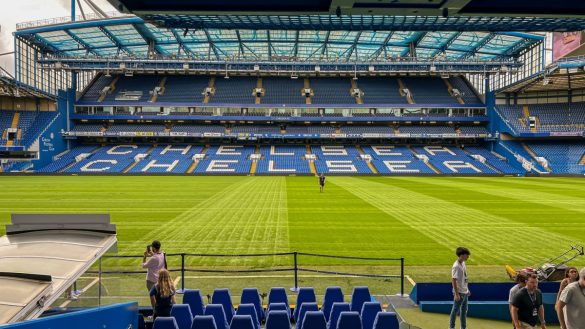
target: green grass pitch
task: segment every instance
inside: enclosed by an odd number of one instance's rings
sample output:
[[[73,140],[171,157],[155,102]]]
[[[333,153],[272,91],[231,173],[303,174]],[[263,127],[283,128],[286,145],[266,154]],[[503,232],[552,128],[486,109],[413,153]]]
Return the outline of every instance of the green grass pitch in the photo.
[[[373,257],[406,257],[406,273],[416,281],[448,280],[450,266],[454,260],[454,248],[466,245],[473,252],[469,264],[472,281],[507,280],[502,265],[525,266],[534,265],[565,250],[572,243],[585,243],[585,181],[571,178],[531,178],[399,177],[328,177],[324,194],[320,193],[315,177],[258,177],[70,176],[38,176],[22,177],[6,176],[0,178],[0,230],[2,234],[11,213],[108,213],[118,228],[119,255],[139,255],[153,239],[161,239],[165,251],[172,253],[267,253],[295,251]],[[189,266],[264,268],[290,264],[290,257],[241,258],[223,259],[188,259]],[[305,257],[300,259],[302,265],[346,269],[389,266],[394,272],[393,263],[346,261]],[[109,261],[111,267],[133,268],[137,266],[134,259]],[[585,265],[584,257],[572,263],[580,266]]]

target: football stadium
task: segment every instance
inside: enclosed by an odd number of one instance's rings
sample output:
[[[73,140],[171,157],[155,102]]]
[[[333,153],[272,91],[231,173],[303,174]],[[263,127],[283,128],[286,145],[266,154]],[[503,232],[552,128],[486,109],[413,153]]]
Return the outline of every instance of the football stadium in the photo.
[[[379,0],[253,1],[215,0],[46,0],[66,9],[67,17],[44,16],[41,20],[23,19],[4,35],[0,47],[0,110],[0,329],[84,328],[215,329],[463,329],[538,328],[585,329],[585,302],[570,294],[585,287],[585,254],[585,3],[568,0]],[[9,6],[0,17],[34,17]]]

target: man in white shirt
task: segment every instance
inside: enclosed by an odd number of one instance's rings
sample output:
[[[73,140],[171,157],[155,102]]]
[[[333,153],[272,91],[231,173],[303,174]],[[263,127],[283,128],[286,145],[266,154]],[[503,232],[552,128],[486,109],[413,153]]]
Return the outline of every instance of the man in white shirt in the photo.
[[[579,280],[576,282],[570,283],[561,293],[560,297],[556,305],[557,314],[561,325],[561,329],[585,329],[585,267],[580,271]]]
[[[455,325],[457,314],[460,313],[460,329],[466,329],[466,323],[468,303],[468,298],[471,294],[468,288],[468,282],[466,265],[465,263],[468,259],[470,255],[470,251],[467,248],[461,247],[456,248],[456,254],[458,258],[452,266],[452,282],[454,298],[453,307],[450,316],[450,329],[455,329]]]

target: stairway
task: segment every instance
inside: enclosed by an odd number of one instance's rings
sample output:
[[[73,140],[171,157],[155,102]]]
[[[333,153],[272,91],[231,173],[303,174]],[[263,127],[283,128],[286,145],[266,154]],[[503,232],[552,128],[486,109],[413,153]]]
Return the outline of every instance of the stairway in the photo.
[[[304,88],[302,92],[304,93],[304,89],[306,89],[310,88],[310,83],[309,78],[304,78]],[[308,105],[312,104],[310,95],[307,97],[306,98],[306,104]]]
[[[186,172],[186,173],[190,174],[193,173],[193,172],[197,166],[199,162],[199,160],[194,160],[192,164],[189,167]],[[205,145],[201,152],[201,154],[206,154],[207,151],[209,147],[209,145]]]
[[[260,76],[257,80],[256,88],[260,88],[262,91],[261,96],[264,96],[264,92],[265,92],[262,86],[262,79]],[[259,96],[255,96],[255,104],[261,104],[261,97]]]
[[[127,173],[140,162],[134,161],[133,161],[130,165],[123,170],[123,173]],[[147,150],[146,154],[150,154],[154,149],[156,146],[157,148],[157,144],[154,144],[152,147]]]
[[[108,94],[110,94],[115,91],[116,87],[116,84],[119,79],[119,76],[116,76],[112,81],[109,86],[110,88],[108,93],[105,93],[101,94],[97,101],[100,102],[101,102],[106,98]]]
[[[432,170],[437,174],[441,174],[441,172],[435,167],[430,162],[425,163],[427,166],[428,167]],[[414,149],[413,147],[409,145],[408,147],[411,152],[415,155],[419,155],[418,154]]]
[[[371,171],[375,174],[379,174],[379,173],[375,167],[370,161],[366,161],[367,164]],[[357,144],[356,143],[356,147],[361,155],[364,155],[365,153],[361,145]]]
[[[402,90],[407,89],[407,88],[402,79],[398,78],[397,80],[399,84],[400,88],[400,90],[399,91],[401,96],[406,97],[408,103],[410,104],[414,104],[414,99],[413,101],[412,95],[408,95]]]
[[[351,82],[352,89],[351,87],[350,92],[350,96],[353,90],[358,88],[357,81],[352,79]],[[356,103],[359,104],[363,104],[363,100],[361,96],[361,95],[357,97],[356,98]]]
[[[212,91],[212,95],[215,94],[215,86],[214,88],[215,82],[215,77],[210,77],[209,83],[208,86]],[[210,97],[209,95],[205,95],[203,101],[204,104],[208,104]]]
[[[253,176],[255,173],[257,169],[257,161],[255,160],[251,162],[253,163],[252,164],[250,169],[249,174]],[[256,145],[254,154],[260,154],[260,149],[259,145]]]
[[[453,93],[453,87],[448,79],[442,78],[442,79],[446,85],[448,90],[449,94],[456,98],[458,100],[459,104],[466,104],[461,96],[455,96]]]
[[[527,144],[523,142],[522,145],[523,147],[530,156],[531,156],[535,161],[538,156]],[[542,166],[549,172],[552,172],[552,170],[551,168],[547,166],[546,167]]]
[[[165,86],[167,78],[166,76],[162,78],[158,86],[159,88],[160,86],[160,94],[163,95],[164,95],[165,90]],[[157,93],[153,93],[153,94],[151,97],[150,102],[156,102],[159,95]]]
[[[313,161],[309,161],[310,170],[311,174],[316,175],[317,173],[315,165]],[[306,153],[308,154],[312,154],[312,152],[311,148],[309,144],[306,144]]]

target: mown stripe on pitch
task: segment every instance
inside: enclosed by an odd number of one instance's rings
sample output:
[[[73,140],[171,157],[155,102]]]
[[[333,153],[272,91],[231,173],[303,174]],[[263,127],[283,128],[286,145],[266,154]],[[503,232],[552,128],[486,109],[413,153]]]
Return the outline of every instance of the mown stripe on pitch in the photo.
[[[481,180],[476,180],[471,183],[463,183],[459,178],[423,179],[417,179],[395,178],[395,180],[403,180],[409,183],[403,186],[414,191],[438,197],[446,201],[473,208],[496,216],[500,216],[529,226],[538,227],[544,230],[556,233],[575,240],[575,242],[583,243],[583,238],[585,234],[585,229],[582,225],[582,219],[583,215],[580,208],[574,208],[566,209],[563,202],[552,202],[540,203],[529,197],[523,198],[517,194],[503,193],[512,187],[501,186],[483,185]],[[562,246],[559,251],[563,250],[569,246]],[[555,195],[557,199],[563,197]],[[462,189],[465,193],[460,193]]]
[[[428,249],[443,249],[435,241],[406,225],[389,214],[373,206],[344,189],[335,185],[334,180],[327,182],[324,193],[320,193],[316,178],[288,177],[287,181],[288,189],[289,222],[291,243],[291,248],[301,251],[319,253],[379,257],[405,257],[408,262],[415,262],[419,264],[440,264],[443,260],[438,260],[434,257],[429,257]],[[367,262],[328,260],[311,257],[302,257],[301,262],[314,264],[363,264],[382,265],[397,264],[392,262]]]
[[[501,264],[508,263],[529,265],[550,257],[550,250],[558,246],[567,246],[573,241],[564,236],[515,222],[500,216],[495,216],[476,209],[463,206],[443,200],[439,198],[399,187],[400,180],[387,178],[387,182],[393,180],[398,184],[382,183],[367,179],[348,177],[332,177],[331,180],[366,201],[384,211],[392,214],[401,221],[428,236],[447,248],[454,250],[457,246],[464,245],[472,249],[473,258],[472,263],[479,264]]]

